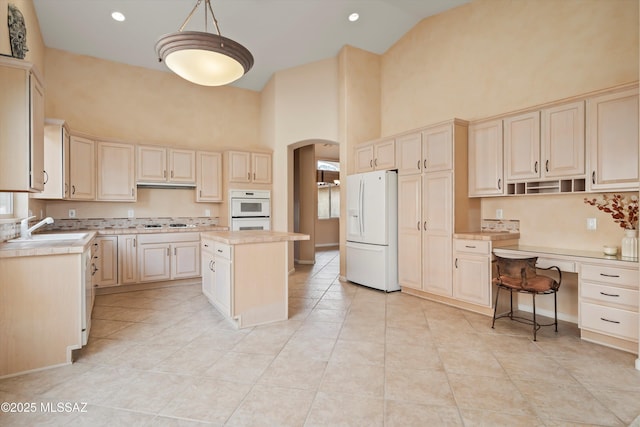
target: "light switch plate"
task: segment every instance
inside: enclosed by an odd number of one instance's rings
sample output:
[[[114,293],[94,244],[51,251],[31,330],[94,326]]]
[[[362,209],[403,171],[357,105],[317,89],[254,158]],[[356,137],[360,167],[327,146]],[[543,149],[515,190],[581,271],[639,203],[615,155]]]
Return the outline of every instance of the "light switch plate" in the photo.
[[[205,209],[205,217],[209,217],[211,216],[211,212],[210,209]]]
[[[597,222],[596,218],[587,218],[586,226],[587,230],[596,230],[597,228]]]
[[[129,209],[127,212],[128,219],[129,218],[134,218],[134,209]]]
[[[503,219],[503,210],[501,209],[496,209],[495,218],[496,219]]]
[[[68,217],[71,218],[76,218],[76,210],[74,209],[69,209],[68,213]]]

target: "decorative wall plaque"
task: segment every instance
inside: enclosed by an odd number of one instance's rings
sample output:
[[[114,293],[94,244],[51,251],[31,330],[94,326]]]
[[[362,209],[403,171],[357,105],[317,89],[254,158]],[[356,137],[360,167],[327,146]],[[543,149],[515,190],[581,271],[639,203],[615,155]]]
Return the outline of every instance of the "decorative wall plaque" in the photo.
[[[12,56],[19,59],[23,59],[28,51],[26,43],[26,27],[23,15],[15,5],[8,3],[8,23],[11,52]]]

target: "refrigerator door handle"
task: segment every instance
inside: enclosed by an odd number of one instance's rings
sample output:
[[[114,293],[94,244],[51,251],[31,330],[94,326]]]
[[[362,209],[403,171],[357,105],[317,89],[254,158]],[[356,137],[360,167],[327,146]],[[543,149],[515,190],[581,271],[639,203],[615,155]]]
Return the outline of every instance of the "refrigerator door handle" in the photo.
[[[360,180],[359,199],[359,211],[360,209],[359,221],[360,235],[363,236],[364,234],[364,216],[363,218],[364,210],[364,180]]]

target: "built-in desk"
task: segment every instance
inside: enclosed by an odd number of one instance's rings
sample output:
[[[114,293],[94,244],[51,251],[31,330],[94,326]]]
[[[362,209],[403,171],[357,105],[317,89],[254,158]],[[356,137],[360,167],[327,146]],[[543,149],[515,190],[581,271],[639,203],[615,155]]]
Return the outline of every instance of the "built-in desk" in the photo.
[[[632,259],[605,255],[599,252],[517,245],[493,248],[493,254],[504,257],[538,257],[538,266],[545,267],[555,265],[565,272],[578,273],[578,323],[582,339],[631,352],[635,354],[639,353],[638,340],[640,320],[638,314],[638,308],[640,304],[639,279],[639,268],[638,259]],[[636,362],[636,368],[640,370],[640,357]]]

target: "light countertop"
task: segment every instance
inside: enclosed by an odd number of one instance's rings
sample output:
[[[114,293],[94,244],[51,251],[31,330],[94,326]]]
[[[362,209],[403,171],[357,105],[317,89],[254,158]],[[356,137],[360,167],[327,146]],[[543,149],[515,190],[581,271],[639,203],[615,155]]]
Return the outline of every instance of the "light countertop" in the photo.
[[[73,230],[70,234],[86,233],[85,237],[80,239],[60,240],[36,240],[13,242],[6,242],[0,243],[0,258],[7,258],[50,255],[83,253],[86,248],[96,236],[96,230]],[[45,233],[48,234],[66,234],[65,233]]]
[[[478,240],[489,241],[512,240],[516,240],[520,238],[520,233],[502,232],[485,232],[477,231],[475,232],[460,232],[454,233],[453,237],[459,239]]]
[[[262,243],[277,242],[301,240],[309,240],[310,236],[305,234],[297,233],[257,230],[244,230],[242,231],[225,231],[205,232],[201,234],[201,238],[210,239],[219,242],[232,245],[239,244]]]

